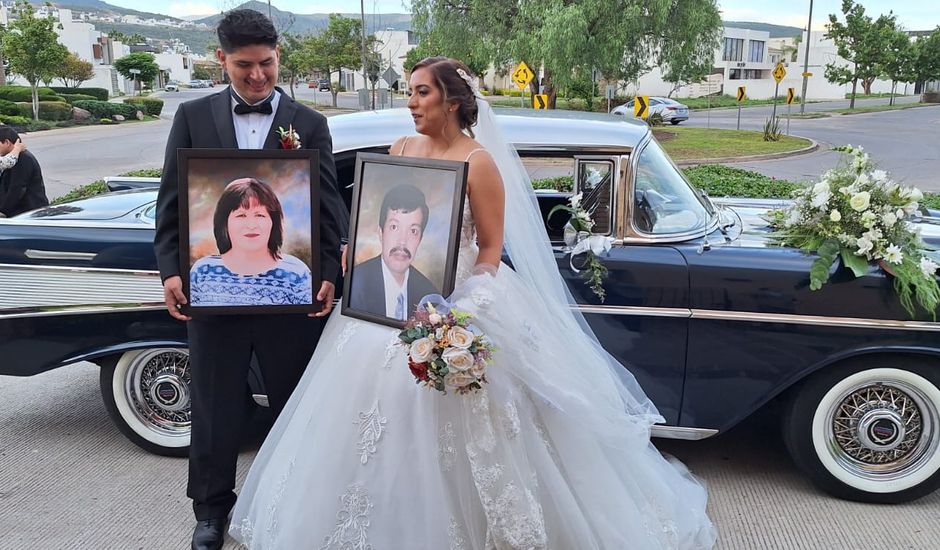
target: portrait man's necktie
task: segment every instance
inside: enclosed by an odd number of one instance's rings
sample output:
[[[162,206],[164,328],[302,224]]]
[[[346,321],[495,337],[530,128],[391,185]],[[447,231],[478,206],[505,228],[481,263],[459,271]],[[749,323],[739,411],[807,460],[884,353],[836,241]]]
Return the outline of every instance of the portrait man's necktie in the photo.
[[[397,302],[395,312],[395,317],[399,320],[405,320],[404,295],[403,293],[399,293],[397,297]]]

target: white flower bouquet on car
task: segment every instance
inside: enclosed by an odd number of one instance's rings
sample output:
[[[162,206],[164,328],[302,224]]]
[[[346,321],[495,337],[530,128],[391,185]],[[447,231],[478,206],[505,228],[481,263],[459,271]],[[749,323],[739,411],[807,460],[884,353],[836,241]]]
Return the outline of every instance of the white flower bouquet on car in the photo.
[[[923,194],[918,188],[903,186],[892,180],[885,171],[875,169],[869,155],[861,148],[848,145],[835,149],[850,155],[849,162],[824,174],[818,183],[796,192],[792,206],[771,212],[769,221],[774,229],[773,239],[779,244],[797,247],[818,256],[811,266],[810,288],[818,291],[829,278],[831,265],[838,259],[857,277],[868,274],[869,264],[875,264],[894,277],[894,287],[902,305],[911,317],[915,316],[915,302],[935,318],[940,296],[936,274],[938,266],[911,220],[919,211]]]

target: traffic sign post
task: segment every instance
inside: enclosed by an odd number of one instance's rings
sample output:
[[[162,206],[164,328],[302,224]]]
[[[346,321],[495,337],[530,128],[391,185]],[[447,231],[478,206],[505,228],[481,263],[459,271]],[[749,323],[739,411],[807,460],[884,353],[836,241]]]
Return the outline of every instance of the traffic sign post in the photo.
[[[737,123],[736,129],[740,131],[741,104],[746,100],[746,86],[739,86],[737,89],[737,100],[738,104]]]
[[[528,86],[534,77],[534,73],[523,60],[516,67],[511,75],[511,79],[517,86],[520,90],[521,94],[520,95],[521,105],[524,109],[525,104],[524,100],[525,92],[525,87]]]
[[[789,137],[790,134],[790,126],[791,110],[791,106],[794,100],[795,92],[794,87],[788,87],[787,92],[787,101],[786,99],[787,107],[787,130],[786,132]]]
[[[635,96],[634,103],[634,114],[635,118],[647,118],[649,109],[648,110],[649,102],[649,96],[641,96],[637,95],[639,96]]]
[[[548,104],[549,100],[548,94],[535,94],[533,97],[533,108],[539,110],[543,110],[548,108]]]
[[[610,113],[610,104],[612,98],[613,100],[615,93],[616,89],[616,85],[606,85],[605,96],[607,100],[607,112]]]
[[[773,108],[772,115],[772,119],[776,119],[776,110],[778,97],[779,87],[780,83],[786,75],[786,71],[782,63],[778,63],[772,72],[772,76],[774,77],[776,83],[775,88]]]

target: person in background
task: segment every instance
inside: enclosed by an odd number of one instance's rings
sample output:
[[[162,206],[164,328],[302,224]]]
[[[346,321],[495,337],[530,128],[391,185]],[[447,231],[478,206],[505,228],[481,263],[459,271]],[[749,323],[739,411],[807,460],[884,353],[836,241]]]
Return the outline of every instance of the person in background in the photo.
[[[43,178],[38,161],[25,147],[16,131],[7,126],[0,126],[0,218],[11,217],[49,204],[45,191]]]

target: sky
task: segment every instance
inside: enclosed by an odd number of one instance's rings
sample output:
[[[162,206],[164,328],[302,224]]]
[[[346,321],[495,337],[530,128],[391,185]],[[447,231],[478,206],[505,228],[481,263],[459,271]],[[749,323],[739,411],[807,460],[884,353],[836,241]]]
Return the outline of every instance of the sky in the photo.
[[[765,0],[758,2],[751,0],[718,0],[723,19],[737,21],[754,21],[805,28],[809,12],[809,0]],[[867,13],[875,17],[893,10],[899,23],[907,30],[930,30],[940,25],[940,2],[933,0],[861,0]],[[146,4],[146,11],[160,13],[178,17],[192,15],[209,15],[239,5],[243,0],[130,0],[105,0],[111,4],[140,10],[142,4]],[[272,5],[280,9],[302,14],[358,11],[360,3],[353,0],[272,0]],[[841,0],[813,0],[813,30],[823,30],[830,13],[841,14]],[[366,13],[406,13],[410,11],[410,0],[365,0]]]

